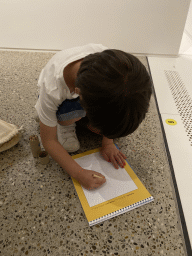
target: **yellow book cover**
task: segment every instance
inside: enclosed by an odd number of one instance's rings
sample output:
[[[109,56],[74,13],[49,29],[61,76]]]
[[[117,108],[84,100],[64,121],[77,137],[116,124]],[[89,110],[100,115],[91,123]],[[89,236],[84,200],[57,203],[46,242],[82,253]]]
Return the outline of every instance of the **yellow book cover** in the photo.
[[[112,164],[103,159],[100,153],[101,148],[97,148],[83,153],[72,156],[72,157],[82,168],[95,171],[105,176],[106,182],[102,186],[97,189],[93,190],[88,190],[81,186],[79,182],[73,178],[72,179],[74,185],[87,219],[90,227],[106,220],[114,217],[153,201],[154,199],[136,175],[130,166],[127,161],[124,168],[115,169]],[[119,149],[116,143],[115,146]]]

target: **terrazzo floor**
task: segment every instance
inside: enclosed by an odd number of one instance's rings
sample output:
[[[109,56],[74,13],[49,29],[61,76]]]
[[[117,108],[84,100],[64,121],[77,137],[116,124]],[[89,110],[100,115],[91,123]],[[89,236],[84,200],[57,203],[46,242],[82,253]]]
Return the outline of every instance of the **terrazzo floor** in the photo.
[[[128,137],[113,140],[127,157],[129,163],[139,178],[154,198],[154,202],[148,204],[91,227],[89,226],[72,181],[69,175],[51,159],[48,165],[41,165],[32,155],[29,143],[29,137],[34,134],[39,136],[39,126],[34,119],[36,113],[34,106],[38,95],[37,82],[41,70],[55,53],[49,52],[9,51],[1,50],[0,55],[0,100],[1,104],[0,119],[19,127],[23,125],[25,130],[19,143],[11,149],[0,153],[0,256],[18,256],[22,255],[35,256],[42,256],[51,255],[56,256],[81,255],[85,256],[96,255],[129,255],[154,256],[158,255],[179,256],[186,255],[184,241],[172,181],[171,174],[167,158],[154,96],[152,96],[150,107],[146,118],[135,132]],[[70,155],[81,153],[101,146],[102,137],[77,125],[77,133],[81,146],[80,150]],[[147,68],[147,61],[145,56],[137,56]]]

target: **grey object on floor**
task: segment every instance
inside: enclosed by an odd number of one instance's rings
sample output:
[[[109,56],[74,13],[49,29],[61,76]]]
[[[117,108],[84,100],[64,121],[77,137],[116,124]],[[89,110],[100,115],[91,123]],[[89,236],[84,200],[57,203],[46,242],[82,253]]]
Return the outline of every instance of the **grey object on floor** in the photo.
[[[71,179],[69,175],[51,159],[48,165],[40,165],[37,159],[33,158],[28,139],[31,134],[39,135],[39,124],[34,121],[36,113],[34,106],[38,96],[37,83],[40,72],[54,53],[4,51],[0,51],[0,85],[1,119],[19,126],[24,125],[25,131],[21,140],[16,146],[0,154],[0,179],[1,183],[0,198],[0,251],[3,256],[14,255],[36,255],[40,256],[51,255],[55,256],[64,255],[121,255],[137,255],[144,256],[157,255],[180,256],[185,255],[185,243],[183,238],[171,176],[166,154],[155,101],[153,95],[147,116],[138,129],[131,135],[114,141],[126,156],[129,163],[139,178],[154,198],[154,202],[104,222],[99,225],[89,227],[85,216]],[[77,135],[81,145],[80,149],[72,155],[96,148],[100,146],[102,137],[77,124]],[[145,56],[137,56],[147,68],[147,62]]]
[[[39,156],[39,162],[44,165],[47,165],[49,162],[50,161],[49,156],[47,152],[43,150],[43,151],[40,152],[38,156]]]

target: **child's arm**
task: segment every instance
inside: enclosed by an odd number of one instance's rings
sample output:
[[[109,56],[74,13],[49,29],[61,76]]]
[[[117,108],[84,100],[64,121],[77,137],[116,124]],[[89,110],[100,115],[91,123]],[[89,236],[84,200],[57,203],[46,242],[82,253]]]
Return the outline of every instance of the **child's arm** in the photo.
[[[81,185],[87,189],[93,189],[97,188],[106,182],[105,177],[101,174],[94,171],[83,169],[68,153],[59,142],[57,138],[57,127],[49,127],[45,125],[40,121],[40,132],[42,143],[45,149],[52,158],[66,171],[69,175],[77,180]],[[99,175],[103,177],[103,179],[93,177],[94,174]]]
[[[102,145],[107,146],[105,145],[112,144],[113,144],[113,139],[108,139],[107,137],[103,136]]]
[[[49,154],[62,168],[66,170],[69,175],[75,178],[80,170],[81,170],[81,166],[76,163],[76,161],[74,161],[68,153],[62,146],[58,141],[57,136],[57,127],[49,127],[45,125],[40,121],[40,132],[42,143],[45,149]]]

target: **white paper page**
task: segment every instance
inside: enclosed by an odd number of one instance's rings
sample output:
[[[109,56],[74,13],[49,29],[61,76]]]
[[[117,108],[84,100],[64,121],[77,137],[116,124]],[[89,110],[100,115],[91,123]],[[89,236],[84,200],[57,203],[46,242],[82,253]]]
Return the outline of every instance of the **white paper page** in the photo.
[[[119,167],[119,169],[115,169],[112,164],[103,159],[99,152],[98,152],[79,158],[75,159],[75,160],[82,168],[95,171],[105,176],[106,180],[106,182],[99,188],[95,190],[90,190],[90,191],[82,187],[83,190],[90,207],[91,207],[109,200],[121,195],[132,191],[138,189],[137,187],[127,172],[124,168]]]

